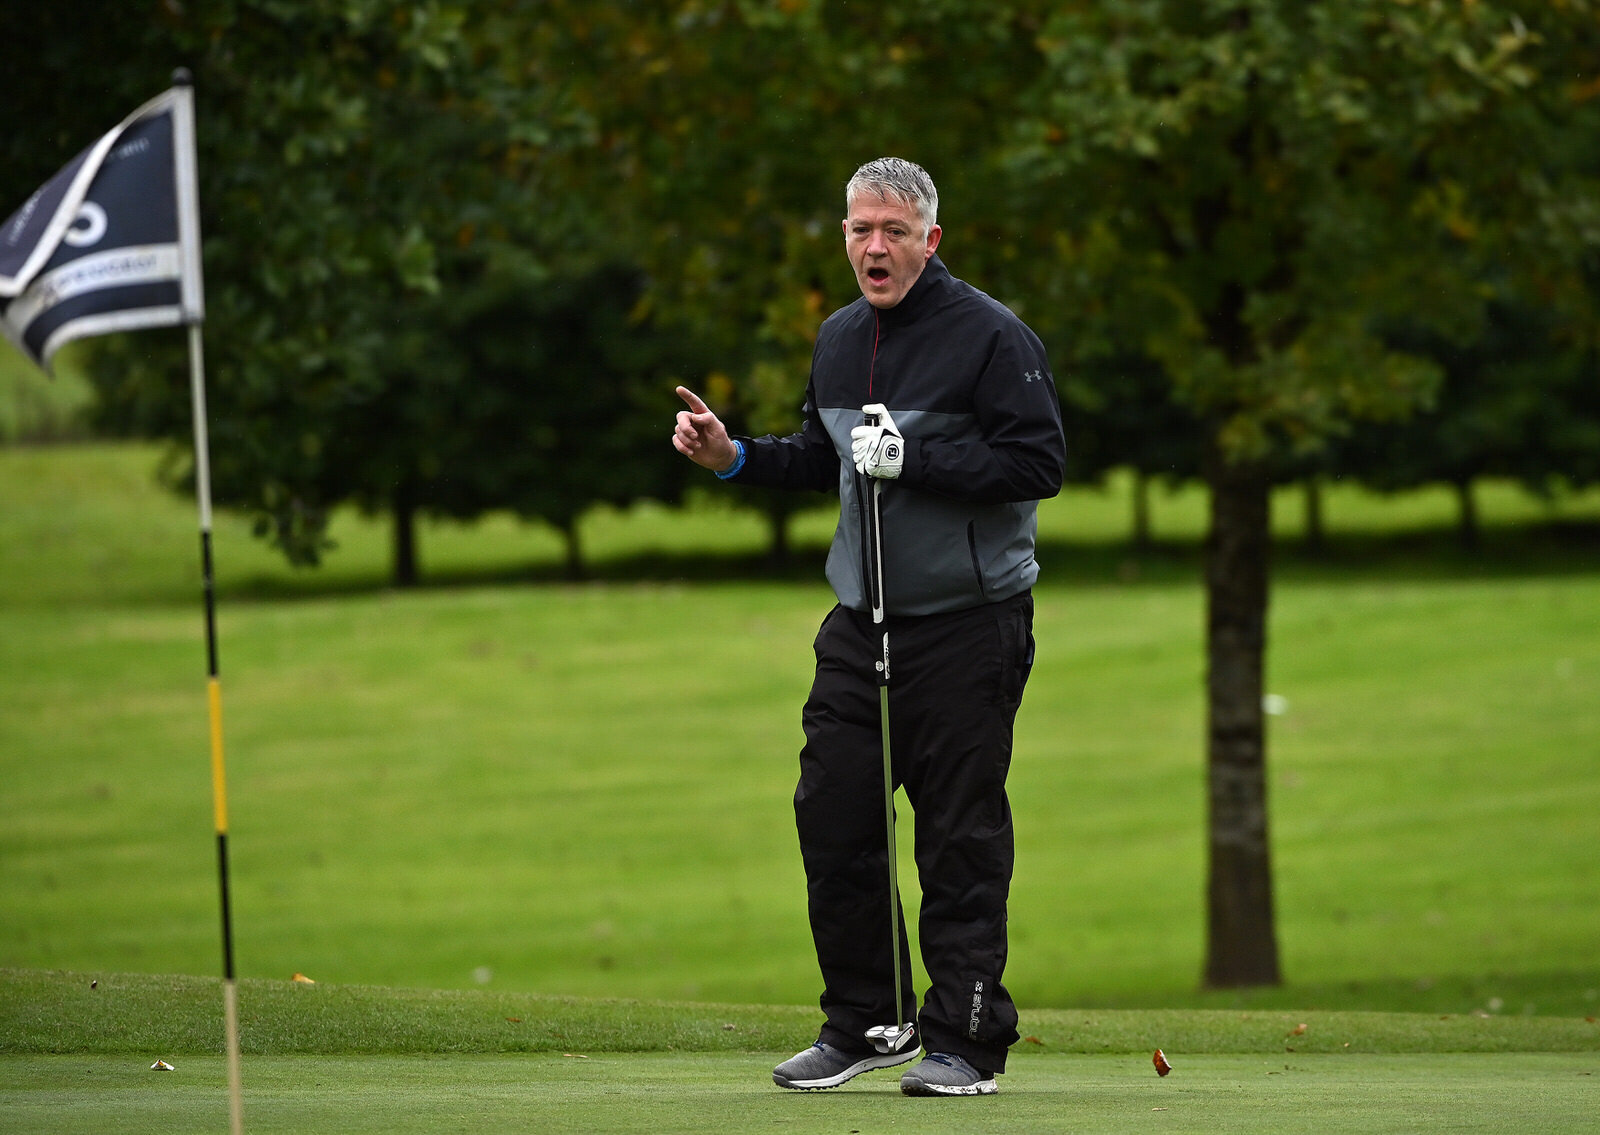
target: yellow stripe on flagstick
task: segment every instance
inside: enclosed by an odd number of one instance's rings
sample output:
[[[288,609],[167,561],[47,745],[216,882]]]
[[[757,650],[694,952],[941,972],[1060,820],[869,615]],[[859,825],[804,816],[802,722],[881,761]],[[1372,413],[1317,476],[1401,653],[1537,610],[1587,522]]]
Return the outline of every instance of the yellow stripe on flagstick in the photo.
[[[228,827],[225,768],[223,742],[221,692],[219,680],[215,676],[208,678],[208,691],[211,755],[214,801],[215,828],[218,835],[226,835]]]

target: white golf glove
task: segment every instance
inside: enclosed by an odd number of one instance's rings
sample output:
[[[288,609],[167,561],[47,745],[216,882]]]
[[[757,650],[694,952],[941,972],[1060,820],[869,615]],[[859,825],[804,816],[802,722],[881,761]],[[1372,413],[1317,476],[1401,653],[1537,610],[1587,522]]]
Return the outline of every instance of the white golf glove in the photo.
[[[875,416],[879,424],[857,426],[852,431],[852,455],[856,470],[863,475],[879,479],[894,479],[900,476],[904,461],[904,440],[883,404],[877,403],[863,406],[863,414],[870,418]]]

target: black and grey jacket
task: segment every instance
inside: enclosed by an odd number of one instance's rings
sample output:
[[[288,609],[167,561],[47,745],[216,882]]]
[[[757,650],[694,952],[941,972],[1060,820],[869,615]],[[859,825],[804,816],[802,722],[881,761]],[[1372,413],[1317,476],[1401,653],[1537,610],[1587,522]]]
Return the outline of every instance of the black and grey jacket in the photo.
[[[880,311],[861,298],[830,316],[818,332],[800,432],[786,437],[741,438],[746,460],[733,479],[750,485],[839,491],[842,511],[827,562],[827,576],[842,606],[866,610],[855,472],[851,457],[851,430],[862,423],[862,405],[883,402],[906,441],[902,476],[884,484],[882,502],[885,604],[889,614],[920,615],[960,610],[1008,598],[1029,589],[1036,579],[1036,502],[1060,491],[1066,454],[1059,404],[1044,348],[1034,333],[1003,305],[952,275],[935,255],[899,305]]]

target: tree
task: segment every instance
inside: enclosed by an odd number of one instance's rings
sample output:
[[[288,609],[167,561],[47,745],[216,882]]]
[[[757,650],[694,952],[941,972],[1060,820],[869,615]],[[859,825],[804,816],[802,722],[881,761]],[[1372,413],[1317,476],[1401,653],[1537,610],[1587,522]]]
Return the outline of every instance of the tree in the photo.
[[[492,271],[472,258],[441,268],[442,290],[379,347],[375,367],[384,377],[381,397],[345,405],[325,429],[329,437],[367,438],[353,449],[366,466],[348,469],[348,484],[329,489],[371,511],[394,515],[396,581],[415,581],[414,520],[420,514],[470,520],[496,508],[551,525],[564,538],[566,573],[576,579],[585,573],[578,521],[593,503],[624,505],[645,494],[670,503],[679,497],[686,475],[674,452],[658,444],[661,422],[671,419],[674,386],[685,379],[692,345],[660,334],[638,310],[643,281],[632,266],[616,264],[556,277],[529,275],[502,265]]]
[[[1199,477],[1200,427],[1189,407],[1175,399],[1165,372],[1155,360],[1135,355],[1098,356],[1083,347],[1083,352],[1057,380],[1061,396],[1068,457],[1067,481],[1075,483],[1098,484],[1115,468],[1127,468],[1133,475],[1131,542],[1136,549],[1146,549],[1152,541],[1148,490],[1153,480],[1175,486]]]
[[[1088,338],[1131,345],[1158,362],[1204,426],[1204,468],[1212,503],[1206,551],[1209,850],[1205,984],[1216,987],[1277,983],[1281,978],[1274,926],[1261,701],[1267,637],[1270,487],[1275,465],[1323,447],[1359,420],[1397,419],[1429,403],[1438,382],[1438,368],[1383,341],[1373,329],[1377,318],[1403,318],[1456,338],[1470,336],[1485,308],[1472,273],[1459,271],[1550,236],[1535,208],[1556,198],[1546,170],[1521,166],[1522,132],[1536,125],[1540,138],[1570,126],[1560,43],[1590,16],[1587,4],[1547,9],[1529,25],[1495,4],[1302,4],[1285,0],[1071,4],[1044,22],[1038,42],[1048,64],[1015,137],[1017,174],[1059,190],[1058,220],[1082,261],[1079,309]]]
[[[1549,310],[1533,308],[1526,301],[1498,299],[1488,306],[1481,332],[1469,342],[1455,342],[1416,328],[1396,328],[1390,339],[1413,352],[1434,359],[1444,377],[1436,404],[1407,421],[1358,431],[1337,447],[1338,468],[1380,491],[1394,492],[1436,483],[1450,486],[1458,500],[1458,533],[1463,549],[1476,549],[1481,535],[1473,487],[1486,477],[1514,478],[1536,494],[1549,495],[1564,485],[1581,486],[1593,483],[1600,468],[1600,392],[1592,350],[1562,340],[1558,319]]]
[[[240,0],[230,3],[124,5],[114,13],[75,13],[92,34],[75,34],[72,3],[19,14],[24,42],[37,41],[68,93],[102,82],[111,96],[95,100],[74,150],[165,84],[173,64],[195,72],[208,312],[206,339],[213,449],[212,478],[218,504],[245,510],[294,563],[315,563],[326,548],[328,514],[343,501],[396,515],[396,580],[416,578],[415,515],[460,515],[467,500],[447,482],[459,459],[514,458],[505,446],[467,445],[437,423],[462,421],[483,387],[465,364],[473,345],[450,337],[456,301],[471,309],[481,300],[445,288],[537,287],[559,278],[584,280],[618,257],[601,201],[588,201],[567,155],[595,144],[584,111],[561,76],[562,60],[538,53],[539,4],[513,3],[475,12],[438,0],[397,7],[377,0]],[[97,341],[90,371],[101,393],[101,424],[173,440],[172,480],[189,480],[188,419],[181,335],[146,334]],[[641,451],[632,467],[636,495],[674,492],[659,463]],[[496,423],[496,439],[528,433],[528,416],[504,415]],[[629,309],[629,335],[638,339],[651,320]],[[475,482],[513,492],[510,473]],[[481,493],[473,506],[481,511],[509,503]],[[531,390],[538,378],[526,369],[514,379]],[[574,479],[584,474],[571,464],[551,474]],[[22,133],[34,140],[46,132],[30,122]]]
[[[0,212],[7,216],[68,161],[134,109],[168,85],[173,68],[183,61],[163,48],[170,33],[165,6],[156,0],[136,0],[109,6],[89,0],[60,0],[51,4],[14,8],[6,13],[7,50],[13,61],[0,78],[9,123],[0,140]]]

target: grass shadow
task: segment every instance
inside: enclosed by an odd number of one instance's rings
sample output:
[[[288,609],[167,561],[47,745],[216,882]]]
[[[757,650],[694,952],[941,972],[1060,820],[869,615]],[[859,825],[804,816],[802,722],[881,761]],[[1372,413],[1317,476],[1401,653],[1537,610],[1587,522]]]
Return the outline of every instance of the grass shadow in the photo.
[[[1148,994],[1090,995],[1074,1000],[1075,1007],[1111,1009],[1181,1009],[1257,1011],[1295,1010],[1318,1011],[1365,1011],[1494,1016],[1556,1016],[1592,1019],[1600,1012],[1600,969],[1562,971],[1385,977],[1331,982],[1289,983],[1279,987],[1195,991],[1177,994],[1168,989]]]
[[[1279,537],[1272,551],[1275,583],[1370,584],[1376,581],[1467,581],[1578,576],[1600,571],[1600,521],[1553,521],[1485,528],[1477,547],[1465,548],[1452,526],[1427,526],[1376,533],[1339,533],[1313,547],[1298,539]],[[489,587],[764,582],[823,583],[827,547],[808,543],[791,549],[783,558],[750,551],[679,551],[649,548],[593,558],[576,579],[555,560],[456,566],[429,571],[411,590],[422,593]],[[1159,539],[1137,547],[1125,541],[1044,538],[1038,548],[1041,587],[1105,588],[1201,586],[1204,554],[1201,539]],[[336,566],[289,573],[257,573],[219,581],[219,597],[248,600],[293,600],[370,594],[397,589],[384,571],[342,570]]]

